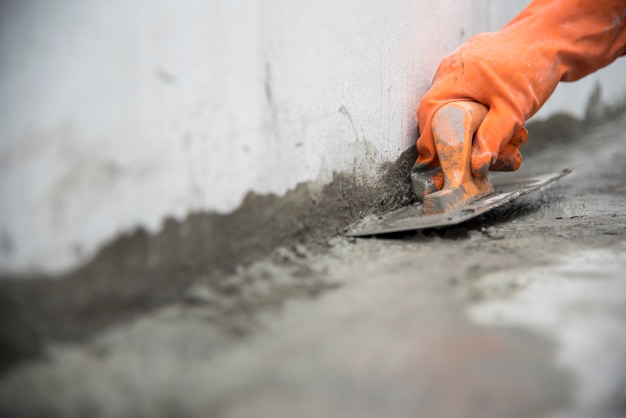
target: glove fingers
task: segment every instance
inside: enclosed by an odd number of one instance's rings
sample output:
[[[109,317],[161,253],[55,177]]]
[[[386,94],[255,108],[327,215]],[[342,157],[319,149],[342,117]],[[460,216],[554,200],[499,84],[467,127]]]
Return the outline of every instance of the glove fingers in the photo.
[[[500,153],[510,141],[514,138],[518,141],[525,140],[526,137],[519,135],[514,137],[512,134],[515,130],[516,120],[501,114],[492,108],[487,114],[478,129],[474,137],[472,148],[471,161],[470,160],[472,174],[476,177],[486,176],[488,171],[494,166]]]
[[[442,189],[444,184],[444,177],[440,166],[430,167],[426,164],[422,164],[418,161],[414,165],[411,170],[410,176],[413,193],[418,201],[423,201],[424,196]]]
[[[522,158],[521,154],[519,150],[513,146],[507,144],[504,149],[498,157],[495,163],[489,168],[493,171],[516,171],[520,167],[522,162]]]
[[[438,165],[438,161],[436,149],[432,135],[430,131],[430,124],[428,124],[428,133],[422,134],[418,139],[416,144],[417,148],[418,155],[417,162],[424,166],[431,166]]]
[[[491,167],[491,171],[516,171],[521,166],[522,160],[522,156],[519,148],[526,142],[528,134],[527,130],[524,128],[520,128],[513,136],[509,142],[499,154],[495,163]]]
[[[444,180],[443,173],[441,169],[431,129],[431,121],[434,111],[442,104],[435,100],[429,101],[423,100],[417,112],[419,122],[420,134],[416,144],[418,153],[418,158],[411,170],[410,176],[413,193],[418,201],[422,201],[424,196],[442,189],[444,184]]]

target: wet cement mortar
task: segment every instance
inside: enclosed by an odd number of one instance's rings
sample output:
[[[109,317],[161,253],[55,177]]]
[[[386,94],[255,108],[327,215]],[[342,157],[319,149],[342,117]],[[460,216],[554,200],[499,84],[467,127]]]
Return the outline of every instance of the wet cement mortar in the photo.
[[[622,116],[579,137],[557,142],[528,157],[518,177],[572,168],[574,172],[553,185],[458,227],[377,238],[351,239],[331,234],[315,245],[295,243],[273,249],[268,256],[221,271],[217,283],[212,275],[185,283],[174,297],[96,330],[84,338],[44,340],[39,357],[28,358],[8,369],[0,381],[0,416],[45,417],[321,417],[621,417],[626,415],[626,274],[626,117]]]
[[[416,151],[412,146],[395,161],[383,163],[378,174],[366,176],[356,165],[351,172],[334,173],[331,181],[322,185],[317,182],[299,184],[284,196],[249,194],[238,209],[231,213],[221,214],[203,212],[193,213],[180,220],[167,219],[158,234],[148,234],[142,229],[134,230],[112,240],[88,263],[59,277],[37,276],[0,276],[0,359],[0,375],[24,361],[44,355],[47,344],[79,341],[113,326],[185,298],[189,287],[200,281],[225,298],[232,296],[229,278],[237,269],[269,256],[279,247],[302,248],[318,253],[327,249],[329,237],[335,236],[349,223],[369,213],[383,212],[408,203],[412,198],[406,174],[415,159]],[[367,141],[361,141],[348,151],[358,161],[379,161],[380,157]],[[318,294],[324,287],[297,281],[283,297]]]

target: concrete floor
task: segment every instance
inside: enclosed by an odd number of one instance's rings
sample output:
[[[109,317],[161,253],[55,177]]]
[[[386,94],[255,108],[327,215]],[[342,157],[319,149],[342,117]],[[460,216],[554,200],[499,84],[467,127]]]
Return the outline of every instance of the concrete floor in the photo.
[[[571,168],[574,172],[554,185],[461,226],[394,237],[362,239],[331,238],[322,252],[298,246],[278,249],[273,256],[241,269],[226,279],[224,292],[218,294],[200,281],[190,288],[183,300],[107,330],[81,343],[47,347],[45,357],[13,368],[0,382],[0,415],[16,417],[352,417],[590,417],[626,417],[626,177],[626,116],[597,128],[592,135],[556,145],[526,161],[519,177]]]

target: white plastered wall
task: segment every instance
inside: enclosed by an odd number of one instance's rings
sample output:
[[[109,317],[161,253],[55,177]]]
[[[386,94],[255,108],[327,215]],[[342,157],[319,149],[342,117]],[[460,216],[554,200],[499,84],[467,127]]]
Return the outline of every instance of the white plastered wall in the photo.
[[[163,0],[75,0],[14,2],[5,0],[0,8],[0,273],[62,272],[88,261],[100,246],[119,234],[139,226],[156,233],[166,217],[184,218],[190,211],[228,212],[236,209],[248,192],[283,194],[301,181],[328,181],[333,171],[357,170],[365,176],[372,175],[383,161],[393,160],[415,141],[414,109],[428,87],[439,60],[476,32],[497,29],[525,5],[526,1],[379,0],[299,0],[188,0],[175,2]],[[579,114],[589,93],[575,89],[563,94],[577,97],[575,101],[564,99],[548,111],[570,110]],[[613,87],[625,67],[615,67],[605,81]],[[623,82],[616,88],[605,89],[621,99],[626,89]]]

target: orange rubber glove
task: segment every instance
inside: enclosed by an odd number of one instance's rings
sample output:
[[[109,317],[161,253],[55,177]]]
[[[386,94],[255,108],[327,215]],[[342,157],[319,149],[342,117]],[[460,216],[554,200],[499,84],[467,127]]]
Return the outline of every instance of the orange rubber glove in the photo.
[[[523,127],[526,120],[536,113],[553,92],[559,81],[575,81],[610,63],[626,52],[626,0],[535,0],[509,23],[497,32],[479,34],[469,40],[441,62],[431,87],[420,102],[417,113],[421,135],[417,142],[418,158],[411,172],[411,178],[416,197],[420,200],[427,194],[441,189],[443,181],[432,136],[431,120],[436,110],[446,103],[456,101],[476,101],[490,109],[474,136],[474,148],[471,159],[472,175],[485,176],[488,170],[516,170],[521,164],[519,146],[525,142],[527,133]]]

